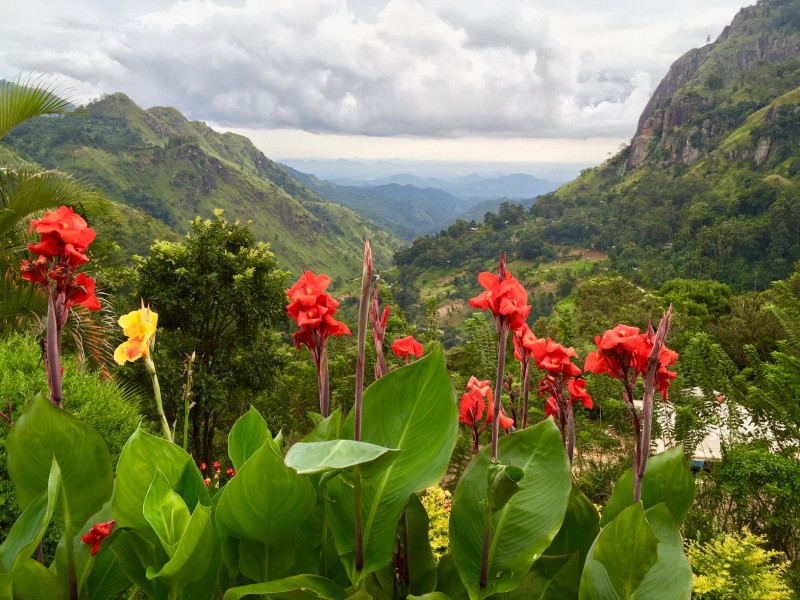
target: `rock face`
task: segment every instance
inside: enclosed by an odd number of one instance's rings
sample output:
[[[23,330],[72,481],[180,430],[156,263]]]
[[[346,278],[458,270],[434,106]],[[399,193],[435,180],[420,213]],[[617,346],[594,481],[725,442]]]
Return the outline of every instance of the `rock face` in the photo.
[[[756,5],[741,9],[715,42],[700,48],[691,50],[675,61],[656,89],[640,117],[626,167],[635,170],[650,161],[663,168],[681,163],[687,166],[695,164],[705,155],[707,143],[731,131],[731,123],[706,117],[700,126],[697,117],[720,101],[713,93],[718,90],[726,90],[744,80],[751,69],[765,65],[782,63],[800,57],[800,3],[794,0],[790,1],[763,0]],[[754,160],[760,165],[770,154],[770,140],[761,140],[753,153]]]

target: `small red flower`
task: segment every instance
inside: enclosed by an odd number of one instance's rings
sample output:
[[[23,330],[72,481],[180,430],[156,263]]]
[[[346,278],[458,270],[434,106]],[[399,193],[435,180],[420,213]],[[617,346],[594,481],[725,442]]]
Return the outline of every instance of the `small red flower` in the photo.
[[[221,468],[220,469],[220,464],[218,461],[214,461],[212,465],[215,471],[215,472],[219,473]]]
[[[210,484],[210,478],[206,477],[204,480],[204,484],[207,488]]]
[[[207,466],[205,462],[201,462],[200,467],[201,472],[203,472],[205,471]]]
[[[233,478],[231,477],[235,476],[235,471],[233,468],[229,468],[226,470],[226,474],[230,477]]]
[[[114,520],[104,523],[98,523],[92,526],[91,530],[81,538],[82,542],[91,546],[91,555],[95,556],[98,551],[103,540],[110,535],[112,529],[116,521]]]
[[[412,336],[408,336],[406,337],[397,339],[391,346],[391,349],[398,358],[401,357],[407,361],[410,353],[418,358],[422,356],[423,352],[423,346]]]

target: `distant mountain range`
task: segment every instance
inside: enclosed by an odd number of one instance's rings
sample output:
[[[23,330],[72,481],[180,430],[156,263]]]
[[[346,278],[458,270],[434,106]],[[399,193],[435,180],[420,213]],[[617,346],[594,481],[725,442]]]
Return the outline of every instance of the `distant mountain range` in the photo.
[[[524,174],[515,174],[491,177],[474,174],[449,178],[423,177],[406,173],[370,180],[341,177],[327,181],[282,165],[295,179],[324,198],[347,206],[365,218],[406,240],[445,228],[458,219],[482,221],[486,211],[497,211],[503,201],[514,201],[530,206],[536,196],[555,190],[559,184]]]

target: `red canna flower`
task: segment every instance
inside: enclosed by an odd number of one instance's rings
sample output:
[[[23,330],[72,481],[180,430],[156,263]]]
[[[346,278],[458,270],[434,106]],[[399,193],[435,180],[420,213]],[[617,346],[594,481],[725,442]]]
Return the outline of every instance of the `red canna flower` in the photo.
[[[510,273],[506,272],[506,278],[501,280],[498,275],[488,272],[481,272],[478,276],[478,282],[487,290],[469,300],[471,306],[484,310],[491,310],[496,319],[503,319],[508,322],[510,330],[515,330],[523,325],[530,312],[531,308],[527,303],[527,292]]]
[[[478,441],[480,436],[493,419],[493,399],[494,395],[488,380],[479,381],[473,375],[466,384],[467,392],[463,394],[459,409],[459,421],[471,429],[473,436],[473,451],[477,454],[479,445]],[[507,416],[501,406],[500,411],[499,426],[505,430],[514,425],[514,420]]]
[[[586,380],[573,378],[569,380],[567,387],[573,405],[580,401],[585,409],[593,409],[593,402],[590,395],[586,390]]]
[[[528,347],[537,367],[552,374],[562,374],[566,377],[575,377],[581,374],[581,370],[571,362],[571,358],[577,358],[577,355],[573,347],[565,347],[549,339],[536,339],[529,343]]]
[[[408,364],[409,353],[419,358],[423,355],[423,346],[412,336],[405,336],[407,337],[396,339],[390,348],[398,358],[402,357]]]
[[[91,546],[91,556],[95,556],[99,550],[103,540],[109,536],[116,520],[114,520],[104,523],[98,523],[92,526],[91,530],[81,538],[82,542]]]
[[[85,275],[85,273],[79,273],[75,278],[68,281],[66,285],[65,296],[66,300],[65,307],[68,308],[74,305],[80,305],[92,310],[99,310],[101,306],[95,294],[95,280]]]

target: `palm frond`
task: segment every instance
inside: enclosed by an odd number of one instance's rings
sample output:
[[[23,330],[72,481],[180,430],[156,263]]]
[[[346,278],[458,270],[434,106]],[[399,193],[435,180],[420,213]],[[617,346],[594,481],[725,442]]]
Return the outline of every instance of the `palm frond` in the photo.
[[[8,270],[0,280],[0,336],[22,328],[24,324],[32,318],[42,324],[47,311],[47,298],[43,288],[33,285],[21,280]]]
[[[24,80],[20,77],[15,81],[3,80],[0,84],[0,140],[15,127],[26,120],[43,115],[65,114],[78,111],[73,103],[69,98],[62,95],[61,91],[46,78],[47,77],[30,77]]]

